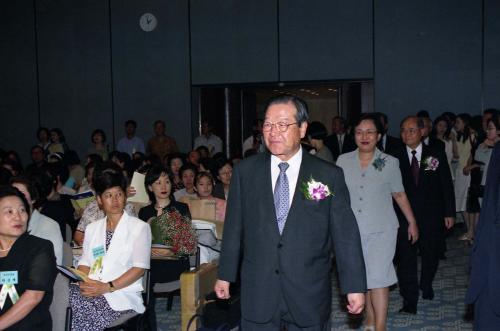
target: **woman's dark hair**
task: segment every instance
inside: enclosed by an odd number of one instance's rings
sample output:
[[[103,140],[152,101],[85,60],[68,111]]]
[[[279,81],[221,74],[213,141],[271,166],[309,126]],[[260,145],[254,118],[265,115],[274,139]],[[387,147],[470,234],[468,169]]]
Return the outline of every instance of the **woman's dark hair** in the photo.
[[[441,122],[445,122],[447,126],[447,128],[444,134],[443,133],[443,137],[445,140],[449,140],[450,139],[451,129],[451,124],[447,117],[442,115],[436,118],[433,123],[433,127],[430,135],[433,137],[437,137],[437,132],[436,128],[438,123]]]
[[[63,157],[65,163],[69,166],[76,165],[80,164],[80,160],[78,155],[76,151],[72,150],[67,150]]]
[[[194,174],[196,176],[198,172],[198,170],[196,166],[190,163],[186,163],[180,168],[179,173],[180,177],[182,178],[184,172],[188,170],[191,170]]]
[[[216,165],[215,161],[211,158],[202,158],[201,160],[200,158],[199,164],[203,166],[204,169],[212,174],[212,176],[216,177]]]
[[[491,117],[487,122],[487,124],[488,126],[491,121],[493,123],[497,131],[500,131],[500,116],[498,115],[493,115],[493,117]]]
[[[37,129],[36,136],[38,140],[39,137],[41,132],[45,132],[47,136],[47,138],[50,142],[50,132],[48,128],[44,127],[40,127]]]
[[[65,137],[62,130],[59,128],[52,128],[50,131],[50,133],[54,132],[55,133],[59,136],[59,143],[65,143]]]
[[[29,194],[30,194],[31,200],[33,203],[33,209],[36,209],[41,206],[40,195],[40,191],[32,181],[26,177],[22,176],[17,176],[19,177],[14,177],[10,179],[10,185],[16,184],[20,184],[25,186]]]
[[[125,193],[127,188],[127,181],[125,177],[122,172],[122,169],[113,162],[105,162],[95,167],[93,175],[92,185],[97,195],[101,196],[105,191],[111,188],[116,187],[120,187]]]
[[[180,159],[182,162],[183,165],[185,162],[185,157],[180,153],[174,153],[170,155],[168,159],[168,167],[170,168],[174,159]]]
[[[462,114],[457,115],[457,119],[460,118],[464,124],[464,127],[463,132],[457,132],[457,141],[465,142],[465,141],[469,139],[470,133],[470,128],[469,128],[471,117],[469,114],[465,113],[460,113]]]
[[[220,160],[220,161],[216,163],[216,168],[217,176],[213,177],[218,179],[216,180],[219,182],[220,182],[219,178],[218,180],[219,172],[224,166],[229,165],[233,168],[233,165],[231,161],[226,159],[227,160]]]
[[[205,177],[210,179],[212,185],[215,185],[214,178],[210,172],[204,171],[203,172],[199,172],[195,177],[194,185],[196,186],[201,178]]]
[[[11,186],[3,185],[1,186],[0,187],[0,200],[4,198],[13,196],[17,197],[21,200],[28,215],[28,220],[31,213],[29,204],[23,193],[21,192],[16,188]]]
[[[484,131],[482,125],[482,116],[478,115],[471,117],[471,119],[469,125],[470,129],[474,130],[476,133],[476,137],[484,137],[485,132]]]
[[[65,184],[69,177],[69,171],[67,167],[64,163],[59,161],[59,162],[48,163],[48,172],[50,176],[54,179],[55,179],[54,187],[55,189],[57,188],[57,184],[58,180],[61,184]]]
[[[162,166],[158,165],[153,165],[147,172],[145,179],[145,182],[146,190],[149,196],[151,201],[156,201],[156,199],[153,192],[152,192],[147,188],[155,182],[160,178],[162,174],[165,174],[169,179],[171,183],[173,183],[173,179],[169,171],[169,170]],[[170,196],[171,201],[173,197],[173,190],[171,189]]]
[[[322,123],[317,121],[312,121],[308,126],[306,134],[308,136],[312,139],[323,140],[327,137],[328,133],[326,128]]]
[[[210,154],[209,150],[207,146],[201,145],[203,146],[199,146],[195,149],[200,153],[200,155],[204,153],[206,153],[204,154],[210,156]]]
[[[88,163],[90,163],[91,162],[95,164],[99,164],[103,162],[103,159],[101,155],[97,154],[89,154],[87,155]]]
[[[29,176],[30,182],[35,186],[38,192],[39,198],[35,201],[34,206],[37,208],[41,207],[45,205],[47,201],[47,197],[49,196],[53,189],[53,178],[46,173],[41,171],[37,171],[33,173]]]
[[[94,143],[94,136],[97,134],[101,134],[102,138],[102,141],[103,143],[106,142],[106,136],[103,130],[101,129],[96,129],[92,132],[91,137],[91,142]]]
[[[87,177],[90,170],[90,169],[94,168],[95,169],[96,165],[97,164],[91,161],[85,166],[85,177]],[[91,184],[90,182],[89,184]]]
[[[123,163],[123,168],[122,170],[126,172],[128,177],[131,177],[132,175],[132,162],[131,158],[129,154],[124,152],[117,152],[114,156],[119,162]]]
[[[373,123],[376,129],[378,134],[384,134],[384,129],[381,122],[380,123],[380,118],[377,114],[373,113],[363,113],[354,124],[354,127],[357,127],[361,122],[365,120],[370,121]]]
[[[19,155],[16,151],[12,150],[8,150],[10,151],[7,151],[5,156],[7,160],[8,159],[13,160],[14,162],[18,164],[20,168],[23,168],[22,165],[21,159]]]
[[[11,172],[3,167],[0,167],[0,185],[5,186],[7,186],[8,185],[10,180],[13,176],[12,176]]]

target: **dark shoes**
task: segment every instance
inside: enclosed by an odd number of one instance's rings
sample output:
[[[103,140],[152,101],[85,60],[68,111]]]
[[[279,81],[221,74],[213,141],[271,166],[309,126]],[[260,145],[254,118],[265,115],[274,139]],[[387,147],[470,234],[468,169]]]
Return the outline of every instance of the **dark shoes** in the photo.
[[[426,300],[433,300],[434,298],[434,292],[432,288],[427,288],[429,289],[422,290],[422,298]]]
[[[401,314],[410,314],[415,315],[417,314],[417,310],[416,307],[405,305],[399,310],[400,315]]]

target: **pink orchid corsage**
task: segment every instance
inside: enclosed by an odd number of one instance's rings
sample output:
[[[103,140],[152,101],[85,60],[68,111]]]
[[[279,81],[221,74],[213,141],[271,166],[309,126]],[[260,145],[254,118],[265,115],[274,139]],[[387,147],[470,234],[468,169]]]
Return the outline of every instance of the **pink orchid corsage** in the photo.
[[[434,171],[438,168],[439,164],[439,160],[438,159],[431,156],[428,156],[424,161],[425,169],[423,170],[428,171]]]
[[[316,181],[311,177],[308,182],[303,182],[301,189],[306,199],[316,201],[321,201],[329,196],[333,196],[333,192],[331,192],[327,185]]]

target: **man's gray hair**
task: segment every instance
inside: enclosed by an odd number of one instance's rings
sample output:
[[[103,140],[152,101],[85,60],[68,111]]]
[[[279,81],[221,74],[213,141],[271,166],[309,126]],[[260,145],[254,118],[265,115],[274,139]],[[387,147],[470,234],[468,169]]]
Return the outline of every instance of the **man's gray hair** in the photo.
[[[297,126],[301,126],[303,122],[308,122],[309,118],[307,105],[305,101],[298,97],[293,95],[284,94],[273,97],[269,99],[266,105],[266,111],[270,106],[280,104],[287,104],[292,103],[295,107],[297,111],[296,116],[296,121],[300,124]]]
[[[410,116],[406,116],[402,121],[401,120],[400,127],[407,121],[411,119],[412,120],[416,120],[418,129],[421,129],[425,127],[425,123],[424,118],[411,115]]]

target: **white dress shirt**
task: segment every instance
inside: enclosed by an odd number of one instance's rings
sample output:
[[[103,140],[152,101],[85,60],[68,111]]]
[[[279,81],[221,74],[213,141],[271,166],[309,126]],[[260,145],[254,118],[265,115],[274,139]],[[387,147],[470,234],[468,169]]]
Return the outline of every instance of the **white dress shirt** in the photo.
[[[297,182],[300,168],[302,159],[302,148],[300,147],[299,151],[294,155],[286,162],[290,165],[286,171],[286,174],[288,179],[289,187],[289,207],[291,205]],[[276,156],[271,154],[271,167],[272,187],[273,193],[275,188],[276,184],[280,171],[279,164],[283,161]]]
[[[415,150],[416,152],[416,154],[415,155],[418,161],[420,167],[422,152],[422,143],[420,143]],[[413,155],[412,152],[413,151],[410,147],[406,146],[406,148],[410,164],[411,165]]]

